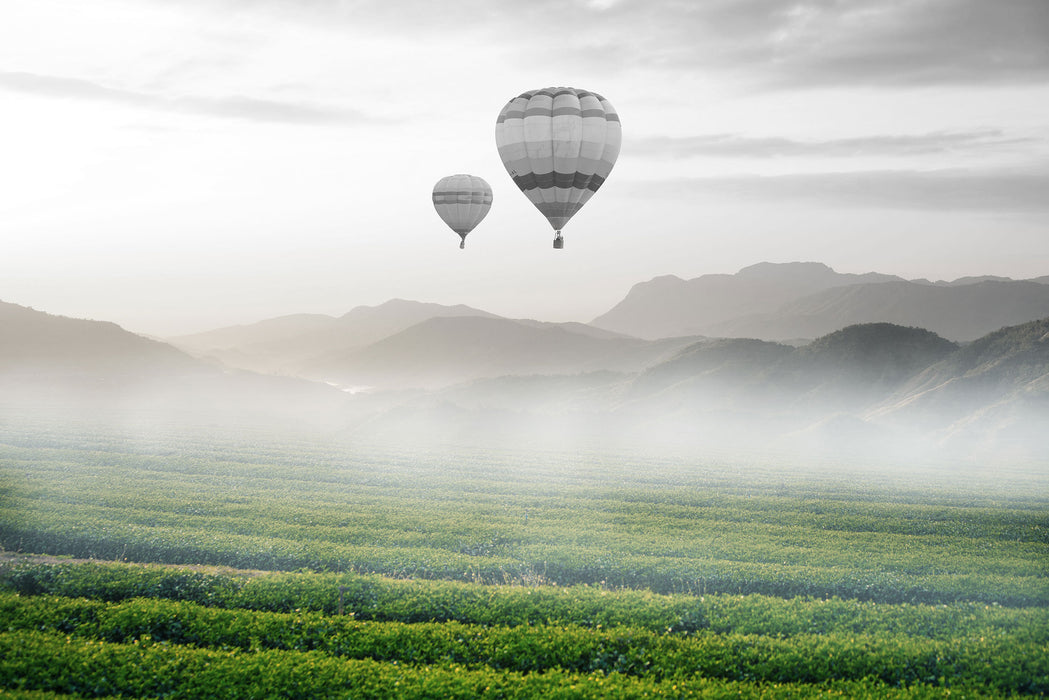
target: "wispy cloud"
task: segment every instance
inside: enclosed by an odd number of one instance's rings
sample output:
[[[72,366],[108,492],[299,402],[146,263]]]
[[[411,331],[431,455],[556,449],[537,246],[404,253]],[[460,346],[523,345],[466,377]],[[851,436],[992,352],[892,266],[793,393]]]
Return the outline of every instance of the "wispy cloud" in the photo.
[[[710,60],[738,65],[769,86],[828,85],[894,85],[1016,83],[1049,82],[1049,4],[1042,0],[928,0],[921,2],[901,2],[897,0],[861,0],[846,3],[824,0],[784,3],[777,0],[745,0],[741,2],[721,2],[692,14],[692,29],[699,28],[713,43],[706,49],[688,52],[682,34],[690,25],[678,27],[678,62],[699,67]]]
[[[663,197],[729,196],[757,202],[796,200],[822,204],[896,209],[982,211],[1008,213],[1049,213],[1049,167],[1027,167],[1022,168],[950,169],[926,171],[906,170],[875,170],[858,172],[797,174],[774,176],[744,176],[674,179],[631,184],[633,191],[646,196]]]
[[[709,134],[681,137],[659,136],[636,138],[630,145],[631,153],[644,156],[679,159],[697,156],[738,158],[898,156],[949,154],[997,151],[1030,146],[1041,143],[1038,139],[1027,137],[1011,137],[998,130],[982,130],[951,132],[938,132],[910,135],[876,135],[843,139],[799,140],[777,137],[753,137],[737,134]]]
[[[561,46],[556,57],[568,65],[574,60],[596,65],[607,60],[619,67],[643,67],[667,72],[730,72],[752,85],[768,88],[811,86],[913,86],[935,84],[971,85],[1049,83],[1049,6],[1045,0],[926,0],[918,3],[895,0],[804,0],[790,3],[779,0],[720,0],[686,3],[675,0],[641,0],[617,3],[603,10],[581,3],[565,7],[539,9],[525,20],[537,22],[522,33],[535,42],[550,38]],[[559,18],[557,25],[550,25],[550,16]]]
[[[1006,0],[994,3],[983,0],[928,0],[924,2],[898,2],[891,0],[870,0],[854,3],[838,3],[822,0],[799,4],[796,10],[778,14],[779,22],[765,48],[774,74],[804,82],[914,84],[947,83],[1049,82],[1049,4],[1042,0]]]
[[[264,122],[303,125],[339,125],[348,126],[381,121],[361,112],[331,107],[256,98],[239,95],[230,95],[218,97],[194,96],[172,96],[114,88],[82,79],[22,72],[0,72],[0,89],[56,98],[83,100],[125,105],[144,109]]]

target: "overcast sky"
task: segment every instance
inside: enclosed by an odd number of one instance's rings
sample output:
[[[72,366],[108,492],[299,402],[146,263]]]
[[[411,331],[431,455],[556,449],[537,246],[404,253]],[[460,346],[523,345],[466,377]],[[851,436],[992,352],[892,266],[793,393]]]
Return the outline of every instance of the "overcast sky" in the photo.
[[[396,298],[467,304],[511,317],[589,321],[618,302],[633,284],[664,274],[730,273],[755,262],[822,261],[841,272],[881,272],[940,280],[985,273],[1023,278],[1049,274],[1049,2],[1042,0],[787,1],[783,0],[396,0],[0,0],[0,299],[58,314],[115,321],[132,331],[168,336],[300,312],[334,314]],[[506,101],[524,91],[559,84],[594,90],[613,102],[623,123],[623,151],[607,183],[565,229],[565,250],[551,249],[552,231],[503,170],[494,145],[495,118]],[[493,211],[467,239],[465,251],[434,212],[429,195],[436,180],[451,173],[479,174],[494,187]]]

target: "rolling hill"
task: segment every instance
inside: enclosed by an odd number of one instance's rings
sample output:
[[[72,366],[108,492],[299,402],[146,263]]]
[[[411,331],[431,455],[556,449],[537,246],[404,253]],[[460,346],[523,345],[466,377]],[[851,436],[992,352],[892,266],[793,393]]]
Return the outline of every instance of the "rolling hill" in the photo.
[[[169,345],[130,333],[113,323],[56,316],[18,305],[0,302],[0,374],[10,377],[90,375],[128,381],[163,374],[214,372],[214,368],[209,367]]]
[[[860,323],[884,322],[925,328],[953,341],[970,341],[1003,327],[1022,323],[1049,315],[1049,286],[1030,281],[1000,280],[985,280],[959,285],[929,285],[903,281],[856,285],[830,289],[785,303],[774,312],[739,318],[709,326],[710,334],[730,337],[749,336],[773,340],[782,340],[803,337],[818,337],[848,325]]]
[[[361,349],[323,358],[303,366],[301,372],[306,376],[347,386],[366,386],[388,388],[418,387],[434,388],[485,377],[509,375],[564,375],[601,370],[636,371],[668,355],[687,343],[689,339],[674,339],[655,342],[626,337],[574,323],[562,324],[522,321],[486,316],[445,316],[431,318]]]
[[[870,412],[872,419],[894,424],[940,430],[953,443],[992,443],[1001,447],[1020,442],[1033,442],[1042,446],[1045,456],[1049,453],[1049,318],[1001,329],[968,344],[918,373],[892,396]]]
[[[848,326],[799,348],[755,339],[724,339],[703,341],[690,346],[669,361],[650,367],[634,380],[630,394],[636,410],[660,414],[667,410],[720,411],[729,408],[765,418],[780,415],[792,420],[809,421],[833,412],[862,409],[885,398],[913,376],[955,351],[958,346],[924,329],[881,323]]]
[[[368,430],[400,437],[469,434],[480,432],[506,440],[541,441],[558,432],[604,440],[631,440],[652,446],[689,445],[718,450],[825,451],[861,458],[948,455],[966,459],[995,450],[1032,459],[1049,456],[1045,425],[1049,425],[1049,324],[1047,320],[1005,329],[962,347],[924,329],[884,323],[851,325],[800,347],[751,339],[707,339],[691,343],[640,371],[598,371],[566,376],[542,374],[490,377],[430,391],[371,419]]]
[[[195,358],[167,344],[131,333],[113,323],[56,316],[18,305],[0,302],[0,404],[21,409],[41,407],[90,412],[118,406],[138,410],[188,411],[200,414],[216,411],[243,415],[301,410],[333,409],[345,402],[345,395],[329,387],[297,379],[268,376],[225,368]]]

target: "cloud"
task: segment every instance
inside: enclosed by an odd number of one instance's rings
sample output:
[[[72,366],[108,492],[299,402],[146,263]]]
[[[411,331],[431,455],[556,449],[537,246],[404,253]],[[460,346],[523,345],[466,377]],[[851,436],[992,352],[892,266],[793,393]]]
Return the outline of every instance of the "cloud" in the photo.
[[[23,72],[0,72],[0,89],[57,98],[103,102],[161,111],[262,122],[304,125],[354,125],[378,121],[358,111],[291,102],[262,99],[236,95],[217,97],[191,96],[170,96],[108,87],[88,80]]]
[[[952,169],[926,171],[904,170],[876,170],[859,172],[798,174],[774,176],[743,176],[675,179],[632,184],[631,189],[640,195],[658,197],[732,196],[749,201],[806,201],[829,205],[898,209],[1048,214],[1049,210],[1049,167],[1016,167],[1012,168]]]
[[[700,3],[677,0],[637,0],[617,3],[602,10],[580,3],[568,7],[540,5],[517,35],[528,40],[557,45],[556,58],[568,65],[579,62],[595,66],[609,60],[617,69],[642,67],[671,73],[685,71],[700,75],[727,71],[748,84],[765,88],[812,86],[891,86],[1049,83],[1049,3],[1044,0],[932,0],[904,2],[897,0],[805,0],[787,3],[782,0],[712,0]]]
[[[982,152],[1032,146],[1042,142],[1032,137],[1009,137],[999,130],[986,129],[970,131],[950,132],[936,132],[912,135],[878,135],[851,138],[803,141],[779,137],[750,137],[738,134],[708,134],[684,137],[657,136],[633,139],[630,145],[630,153],[650,157],[681,159],[698,156],[748,158],[795,157],[903,156]]]
[[[726,71],[749,85],[766,88],[831,85],[855,86],[949,84],[1049,83],[1049,2],[1038,0],[785,0],[535,0],[525,3],[460,0],[450,3],[410,0],[394,3],[384,0],[197,0],[197,5],[216,13],[265,13],[282,21],[351,28],[381,35],[492,43],[538,68],[558,67],[561,71],[615,74],[631,68],[700,75]]]
[[[745,0],[741,2],[720,2],[691,18],[714,43],[710,48],[680,54],[678,60],[699,67],[721,55],[725,58],[719,65],[735,64],[757,74],[756,79],[767,86],[830,85],[893,85],[1014,83],[1049,82],[1049,4],[1043,0],[926,0],[922,2],[902,2],[898,0],[857,0],[853,2],[819,0],[785,3],[775,0]]]
[[[804,81],[841,83],[856,80],[894,84],[1018,82],[1049,82],[1049,4],[1042,0],[1006,0],[994,3],[983,0],[933,0],[924,2],[809,3],[812,14],[784,27],[787,36],[771,45],[773,58],[780,58],[784,71]]]

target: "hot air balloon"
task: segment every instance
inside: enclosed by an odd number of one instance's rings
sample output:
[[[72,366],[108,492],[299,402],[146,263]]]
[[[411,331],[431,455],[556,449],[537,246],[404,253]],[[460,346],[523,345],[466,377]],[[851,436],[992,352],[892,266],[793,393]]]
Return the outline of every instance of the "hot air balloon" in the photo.
[[[432,198],[435,209],[443,221],[461,237],[460,248],[464,248],[466,235],[472,231],[485,217],[490,210],[493,199],[491,187],[483,178],[466,174],[457,174],[444,177],[437,182],[433,189]]]
[[[615,109],[607,99],[593,92],[569,87],[550,87],[526,92],[508,102],[499,114],[496,126],[496,141],[500,158],[514,182],[548,220],[555,231],[554,248],[563,248],[562,229],[600,187],[608,176],[621,149],[621,125]]]

